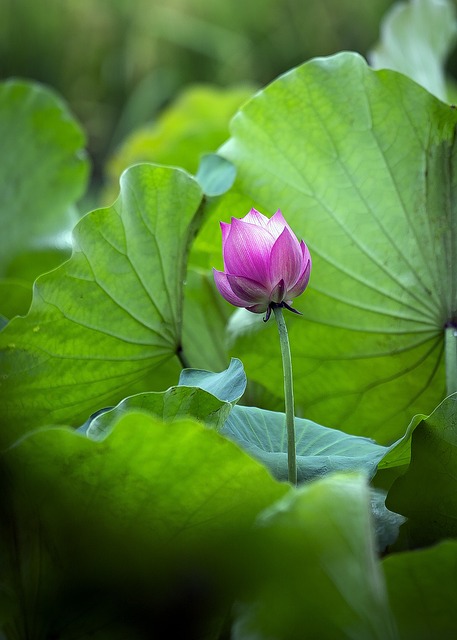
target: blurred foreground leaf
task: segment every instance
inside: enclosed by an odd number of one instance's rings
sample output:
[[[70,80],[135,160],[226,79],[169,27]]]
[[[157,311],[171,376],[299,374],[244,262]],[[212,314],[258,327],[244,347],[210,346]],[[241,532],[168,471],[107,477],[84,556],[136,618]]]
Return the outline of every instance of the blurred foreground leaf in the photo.
[[[334,474],[293,491],[266,512],[258,521],[259,533],[258,554],[264,557],[256,586],[239,608],[239,617],[234,636],[235,640],[278,638],[289,640],[300,638],[316,638],[327,640],[338,638],[355,638],[387,640],[397,638],[395,627],[389,608],[382,573],[376,559],[369,501],[369,491],[363,478],[352,475]]]
[[[102,442],[94,442],[77,433],[63,428],[43,430],[30,435],[1,456],[2,493],[0,499],[1,566],[0,590],[4,606],[0,613],[4,628],[12,629],[48,637],[74,638],[102,629],[106,633],[120,628],[128,638],[172,637],[180,630],[187,638],[202,637],[230,606],[234,590],[244,584],[245,554],[250,556],[250,528],[257,514],[288,490],[272,479],[264,468],[214,431],[188,420],[165,425],[153,417],[136,412],[123,415],[109,437]]]

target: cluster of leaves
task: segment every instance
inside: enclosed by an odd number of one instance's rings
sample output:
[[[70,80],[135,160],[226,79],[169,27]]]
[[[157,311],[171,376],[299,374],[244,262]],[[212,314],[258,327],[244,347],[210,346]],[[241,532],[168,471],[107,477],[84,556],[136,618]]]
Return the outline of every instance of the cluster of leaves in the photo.
[[[141,638],[179,635],[189,638],[409,638],[454,637],[456,628],[457,494],[457,393],[445,398],[444,331],[457,314],[456,140],[457,111],[403,74],[386,70],[374,71],[357,53],[310,61],[278,79],[242,106],[231,123],[231,137],[216,154],[204,157],[196,174],[160,165],[139,164],[124,171],[114,205],[88,213],[75,225],[70,254],[66,233],[88,175],[82,132],[60,100],[45,88],[11,80],[0,88],[0,133],[8,148],[0,166],[1,204],[7,215],[1,245],[2,330],[0,334],[0,481],[0,629],[7,638]],[[296,420],[299,488],[288,486],[284,416],[280,411],[282,376],[273,325],[245,311],[232,312],[214,291],[210,266],[221,266],[217,221],[244,214],[252,205],[269,215],[279,207],[313,253],[311,288],[296,304],[304,317],[289,316],[299,416]],[[425,0],[416,1],[411,8],[423,18]]]

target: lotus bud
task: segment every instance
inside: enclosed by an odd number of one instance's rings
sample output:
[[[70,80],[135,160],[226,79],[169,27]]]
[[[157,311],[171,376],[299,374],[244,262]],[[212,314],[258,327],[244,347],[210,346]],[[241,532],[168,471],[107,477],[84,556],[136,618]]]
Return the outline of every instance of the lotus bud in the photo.
[[[216,286],[223,297],[234,306],[244,308],[253,313],[266,313],[265,322],[269,319],[272,310],[275,306],[284,307],[296,313],[300,313],[290,306],[295,298],[302,294],[308,285],[311,268],[311,259],[309,251],[305,243],[297,238],[279,210],[270,219],[256,210],[252,209],[243,219],[232,218],[231,223],[221,222],[224,271],[213,269]]]

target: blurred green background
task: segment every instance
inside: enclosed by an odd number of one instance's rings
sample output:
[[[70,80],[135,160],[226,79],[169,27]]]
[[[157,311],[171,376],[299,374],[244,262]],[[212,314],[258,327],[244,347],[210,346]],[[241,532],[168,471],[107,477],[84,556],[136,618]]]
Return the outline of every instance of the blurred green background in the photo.
[[[129,133],[146,122],[151,124],[157,114],[186,87],[193,83],[213,83],[221,87],[248,83],[250,87],[259,87],[271,81],[279,74],[312,57],[331,54],[341,50],[355,50],[365,55],[378,39],[380,22],[393,0],[264,0],[52,0],[0,0],[0,78],[17,77],[37,80],[54,88],[62,95],[81,122],[88,136],[88,147],[93,163],[93,183],[100,184],[103,179],[105,162]]]

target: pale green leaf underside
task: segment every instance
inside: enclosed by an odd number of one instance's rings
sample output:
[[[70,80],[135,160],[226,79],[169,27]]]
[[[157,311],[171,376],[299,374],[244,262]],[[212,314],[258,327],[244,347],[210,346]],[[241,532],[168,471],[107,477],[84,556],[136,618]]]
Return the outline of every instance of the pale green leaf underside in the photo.
[[[454,128],[457,123],[457,112],[439,101],[409,79],[392,71],[372,71],[359,55],[346,53],[325,59],[316,59],[282,76],[251,100],[232,121],[232,137],[220,152],[236,165],[238,178],[235,187],[247,203],[256,202],[269,216],[280,207],[295,232],[307,242],[313,258],[310,289],[294,303],[305,317],[288,316],[294,366],[296,397],[307,418],[353,433],[370,435],[383,443],[401,436],[412,414],[433,410],[443,396],[445,386],[442,353],[444,324],[457,318],[457,222],[454,199],[456,187]],[[243,360],[248,377],[259,380],[274,393],[282,386],[281,368],[270,364],[279,361],[279,350],[268,328],[258,316],[246,332],[241,326],[232,352]]]
[[[388,68],[405,74],[420,84],[440,99],[446,101],[447,97],[444,63],[456,41],[457,33],[457,23],[454,4],[447,0],[411,0],[407,2],[398,2],[393,6],[383,22],[380,41],[370,54],[370,60],[375,68]]]
[[[0,84],[0,136],[2,152],[2,160],[0,170],[0,207],[2,224],[0,236],[0,275],[15,276],[9,269],[11,261],[20,254],[32,248],[52,247],[57,243],[56,236],[71,229],[75,221],[71,206],[82,195],[87,182],[88,164],[83,151],[84,135],[64,104],[52,91],[40,85],[16,80],[10,80]],[[34,278],[41,273],[35,271]]]
[[[218,196],[228,191],[233,184],[236,175],[236,171],[234,166],[224,158],[213,153],[204,155],[201,160],[196,176],[197,180],[205,194],[212,197]]]
[[[92,212],[82,219],[74,233],[75,248],[72,258],[58,269],[37,280],[31,311],[26,317],[13,320],[0,335],[3,378],[0,389],[4,417],[20,429],[45,423],[78,424],[94,411],[125,396],[129,385],[145,377],[152,369],[173,356],[179,347],[182,309],[182,286],[186,263],[186,254],[202,195],[197,183],[186,172],[147,165],[138,165],[125,172],[121,180],[121,195],[112,207]]]
[[[222,372],[216,373],[207,370],[191,369],[184,369],[181,373],[179,381],[179,385],[192,386],[197,387],[206,391],[222,401],[234,404],[240,399],[244,392],[246,387],[246,377],[242,363],[239,359],[232,358],[228,368]]]
[[[307,481],[338,471],[360,471],[371,477],[375,474],[377,466],[389,451],[389,447],[382,446],[368,438],[353,436],[334,429],[330,429],[310,421],[296,418],[295,422],[296,434],[297,472],[299,482]],[[266,466],[278,480],[287,480],[288,475],[287,454],[287,438],[284,413],[263,410],[256,407],[237,406],[233,408],[221,433],[231,439]]]

